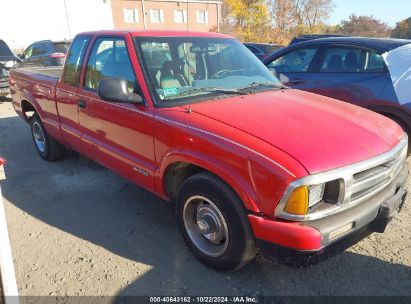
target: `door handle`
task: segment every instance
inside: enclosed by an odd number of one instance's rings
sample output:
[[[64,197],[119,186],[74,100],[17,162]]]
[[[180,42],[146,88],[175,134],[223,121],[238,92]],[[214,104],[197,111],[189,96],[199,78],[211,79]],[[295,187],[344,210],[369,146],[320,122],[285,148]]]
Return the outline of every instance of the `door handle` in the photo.
[[[86,101],[84,100],[78,100],[78,107],[83,109],[86,108]]]

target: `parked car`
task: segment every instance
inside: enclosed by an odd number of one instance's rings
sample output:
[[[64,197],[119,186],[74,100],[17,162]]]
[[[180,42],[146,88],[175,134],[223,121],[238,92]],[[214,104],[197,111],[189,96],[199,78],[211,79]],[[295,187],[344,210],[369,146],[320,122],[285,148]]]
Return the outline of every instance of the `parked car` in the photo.
[[[16,64],[19,60],[12,52],[9,47],[4,41],[0,39],[0,97],[6,96],[10,93],[9,88],[8,77],[9,73],[8,70]]]
[[[334,98],[369,109],[393,119],[409,134],[411,129],[411,108],[408,103],[399,103],[393,84],[390,73],[383,58],[383,54],[409,44],[411,40],[363,38],[359,37],[336,37],[311,40],[292,45],[265,59],[264,63],[270,69],[288,86]],[[408,64],[411,69],[411,63]]]
[[[196,257],[205,264],[219,270],[235,270],[251,261],[260,249],[266,255],[287,264],[311,265],[343,250],[371,232],[383,232],[390,219],[400,210],[405,200],[408,171],[405,163],[408,137],[399,126],[389,119],[375,113],[321,96],[287,88],[254,56],[238,41],[229,36],[217,33],[174,31],[142,31],[104,31],[79,34],[72,42],[61,77],[52,76],[56,69],[46,68],[12,69],[10,79],[14,109],[30,126],[35,148],[43,159],[51,161],[63,158],[68,147],[100,163],[163,198],[175,202],[177,219],[184,239]],[[151,58],[153,48],[161,50],[161,57],[166,59],[160,68]]]
[[[307,35],[303,35],[297,36],[292,39],[289,44],[289,46],[305,41],[316,39],[324,38],[341,37],[348,37],[350,36],[339,34],[309,34]]]
[[[70,45],[71,41],[63,40],[65,41],[58,41],[44,40],[42,41],[38,41],[28,46],[20,57],[22,61],[19,67],[36,66],[63,66],[67,51]]]
[[[256,43],[244,43],[244,44],[258,59],[262,60],[271,54],[280,49],[284,47],[284,46],[276,44]]]

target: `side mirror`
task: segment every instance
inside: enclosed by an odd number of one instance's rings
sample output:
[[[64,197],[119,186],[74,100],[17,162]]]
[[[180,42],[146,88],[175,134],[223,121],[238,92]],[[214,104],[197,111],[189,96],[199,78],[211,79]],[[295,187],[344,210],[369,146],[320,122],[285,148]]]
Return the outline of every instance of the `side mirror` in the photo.
[[[97,91],[99,96],[104,100],[112,102],[135,103],[142,103],[143,101],[142,96],[138,94],[134,93],[129,93],[127,87],[127,81],[122,78],[103,78],[99,83]]]

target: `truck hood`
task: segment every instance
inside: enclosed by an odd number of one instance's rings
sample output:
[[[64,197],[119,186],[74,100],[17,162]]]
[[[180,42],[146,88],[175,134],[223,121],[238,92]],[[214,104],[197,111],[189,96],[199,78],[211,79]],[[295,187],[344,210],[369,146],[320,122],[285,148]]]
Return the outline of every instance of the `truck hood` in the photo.
[[[279,90],[232,97],[191,105],[192,111],[225,124],[229,125],[239,132],[244,132],[258,138],[287,153],[301,163],[310,174],[316,173],[344,166],[367,159],[390,150],[397,144],[403,135],[402,129],[392,121],[380,115],[365,109],[326,97],[297,90]],[[240,138],[234,134],[233,138]]]

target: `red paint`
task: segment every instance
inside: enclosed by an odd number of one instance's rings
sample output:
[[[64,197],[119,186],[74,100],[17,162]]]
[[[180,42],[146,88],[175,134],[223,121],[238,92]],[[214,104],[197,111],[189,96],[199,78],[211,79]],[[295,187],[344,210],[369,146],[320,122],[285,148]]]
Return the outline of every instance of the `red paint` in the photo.
[[[152,31],[105,31],[88,33],[92,38],[84,57],[86,63],[94,41],[101,36],[116,36],[124,38],[136,76],[141,88],[146,105],[103,102],[96,93],[83,89],[85,67],[83,63],[79,87],[72,87],[54,79],[29,73],[22,70],[11,70],[10,83],[15,111],[23,118],[22,105],[23,100],[35,108],[43,122],[47,132],[59,141],[162,197],[168,199],[164,186],[164,179],[169,167],[177,162],[184,162],[196,165],[217,175],[233,188],[249,211],[265,215],[260,217],[250,215],[249,219],[256,237],[285,246],[300,249],[319,249],[321,236],[316,230],[300,224],[270,219],[286,187],[294,180],[312,173],[332,169],[357,162],[384,153],[398,143],[403,131],[394,123],[387,119],[361,108],[309,93],[295,90],[276,91],[240,96],[193,104],[190,114],[184,105],[170,108],[155,108],[133,47],[132,36],[190,36],[231,38],[226,35],[211,33]],[[77,106],[79,98],[87,102],[87,107],[83,109]],[[139,174],[134,167],[144,170],[148,175]]]
[[[253,215],[249,215],[248,217],[253,231],[256,238],[282,246],[300,250],[317,250],[321,249],[321,235],[319,231],[313,228],[300,223],[277,221],[271,219],[267,219]]]

